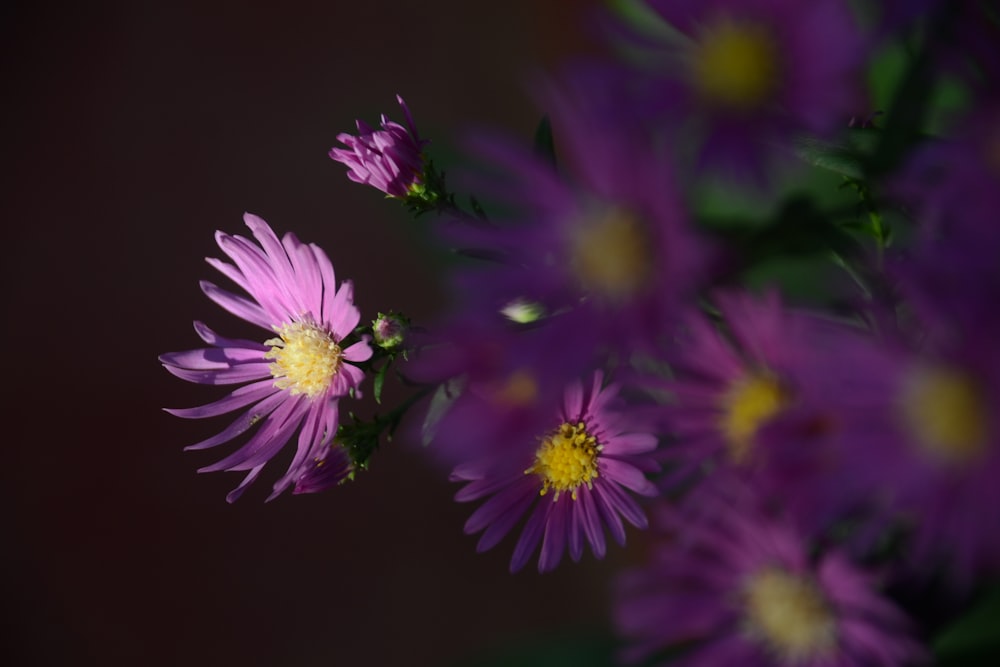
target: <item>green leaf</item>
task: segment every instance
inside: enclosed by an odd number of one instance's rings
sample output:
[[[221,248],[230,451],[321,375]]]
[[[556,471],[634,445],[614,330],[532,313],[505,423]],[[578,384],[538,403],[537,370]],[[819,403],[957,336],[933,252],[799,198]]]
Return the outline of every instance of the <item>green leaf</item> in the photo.
[[[801,136],[794,140],[796,154],[810,164],[841,174],[850,178],[859,180],[864,177],[863,154],[848,141],[834,142],[825,141],[809,136]],[[866,132],[870,135],[878,132],[872,128],[855,132]]]
[[[1000,664],[1000,586],[990,589],[971,610],[949,626],[936,637],[932,644],[934,653],[941,667],[961,667],[977,665]]]
[[[554,168],[557,164],[556,160],[555,147],[550,118],[546,114],[539,123],[534,134],[534,150],[536,155],[544,159]]]

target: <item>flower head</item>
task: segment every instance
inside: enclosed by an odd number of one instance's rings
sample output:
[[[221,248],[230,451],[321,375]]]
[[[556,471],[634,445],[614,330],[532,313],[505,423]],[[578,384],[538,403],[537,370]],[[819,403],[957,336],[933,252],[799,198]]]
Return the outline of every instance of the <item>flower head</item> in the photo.
[[[602,126],[576,91],[564,91],[553,86],[544,90],[555,128],[560,132],[559,171],[544,157],[499,138],[476,137],[473,148],[496,169],[495,178],[484,179],[483,188],[509,205],[509,218],[493,226],[458,225],[449,231],[451,241],[462,247],[487,248],[504,260],[462,271],[457,281],[467,295],[469,307],[502,312],[512,320],[549,321],[551,326],[561,328],[565,346],[575,349],[581,361],[574,375],[592,366],[594,351],[630,354],[637,347],[650,348],[674,322],[680,305],[690,298],[713,268],[714,252],[689,219],[672,165],[667,156],[652,148],[624,125]]]
[[[877,577],[851,563],[843,553],[830,550],[813,555],[813,547],[790,525],[747,506],[701,498],[700,511],[712,517],[695,520],[686,513],[664,514],[669,538],[660,544],[650,564],[621,578],[614,617],[620,633],[629,641],[623,657],[636,662],[668,648],[688,647],[669,664],[687,667],[726,665],[797,667],[916,664],[925,657],[922,649],[908,635],[908,622],[903,613],[877,590]]]
[[[353,477],[355,467],[346,449],[335,442],[323,449],[314,456],[311,462],[304,462],[301,471],[294,483],[293,494],[304,494],[322,492]]]
[[[372,327],[375,344],[386,350],[394,350],[401,347],[406,339],[409,327],[409,319],[403,316],[391,312],[387,314],[379,313],[377,318],[373,322]]]
[[[555,568],[567,547],[574,562],[582,557],[584,537],[598,559],[605,554],[604,524],[619,544],[624,543],[625,537],[621,516],[636,527],[645,528],[646,516],[626,490],[647,496],[656,494],[655,486],[645,478],[644,472],[658,469],[649,456],[658,441],[645,426],[616,404],[617,386],[602,387],[603,373],[597,372],[589,389],[576,381],[566,388],[562,404],[553,416],[548,430],[537,435],[537,440],[510,443],[503,455],[478,459],[456,467],[451,479],[467,483],[455,496],[459,502],[488,498],[469,518],[464,528],[468,534],[484,531],[476,549],[483,552],[498,543],[526,513],[528,520],[517,542],[511,562],[511,571],[522,569],[540,543],[539,572]]]
[[[996,317],[965,322],[948,314],[959,297],[952,295],[932,319],[931,299],[924,295],[919,314],[928,318],[925,325],[912,334],[916,341],[856,338],[853,349],[827,361],[829,372],[855,376],[854,390],[841,396],[835,408],[841,422],[834,452],[820,454],[830,470],[826,490],[813,489],[831,498],[864,498],[871,508],[867,523],[876,529],[893,524],[905,526],[909,538],[907,554],[911,564],[926,572],[929,564],[943,565],[952,585],[967,586],[974,576],[1000,573],[1000,490],[995,482],[1000,472],[1000,419],[995,408],[1000,398],[1000,359],[993,351],[999,326]],[[979,304],[966,309],[980,314],[987,310]],[[989,301],[996,304],[995,291]]]
[[[710,461],[726,470],[752,467],[768,457],[759,444],[761,431],[800,400],[804,362],[813,352],[809,323],[804,316],[785,311],[775,291],[759,298],[747,293],[719,293],[714,296],[727,326],[725,333],[700,313],[693,314],[686,322],[686,334],[667,356],[676,371],[668,387],[677,399],[665,413],[669,428],[678,436],[679,442],[671,450],[680,470],[698,469]]]
[[[796,132],[829,133],[842,126],[859,105],[865,43],[847,2],[840,0],[821,0],[805,3],[788,0],[650,0],[650,6],[673,28],[657,39],[635,36],[636,46],[648,52],[640,65],[630,76],[636,80],[631,105],[647,110],[646,124],[655,128],[672,127],[671,141],[680,146],[694,146],[700,163],[761,182],[764,167],[770,166],[779,155],[774,148],[786,145]]]
[[[411,114],[402,98],[397,95],[397,100],[403,111],[406,121],[406,128],[382,115],[380,130],[373,129],[361,120],[357,121],[358,136],[342,132],[336,139],[347,148],[330,148],[329,157],[349,167],[348,178],[357,183],[368,184],[393,197],[404,198],[421,184],[424,161],[422,151],[427,141],[419,138]]]
[[[239,450],[200,471],[232,470],[249,471],[243,482],[226,498],[232,503],[298,430],[298,447],[286,474],[275,483],[271,499],[301,478],[316,461],[326,459],[338,426],[338,400],[360,384],[364,372],[350,363],[367,360],[372,353],[367,340],[346,343],[361,315],[352,302],[354,286],[348,280],[337,289],[333,267],[325,253],[314,244],[302,244],[292,233],[279,240],[265,221],[248,213],[243,218],[257,242],[217,231],[216,242],[233,264],[210,257],[207,262],[249,294],[250,298],[232,294],[205,280],[200,284],[205,294],[225,310],[268,331],[268,338],[262,342],[222,338],[202,323],[195,322],[196,332],[210,347],[161,355],[160,362],[176,377],[202,384],[245,384],[214,403],[195,408],[166,410],[174,415],[187,418],[206,418],[250,407],[222,432],[186,449],[205,449],[223,444],[256,426],[256,431]]]

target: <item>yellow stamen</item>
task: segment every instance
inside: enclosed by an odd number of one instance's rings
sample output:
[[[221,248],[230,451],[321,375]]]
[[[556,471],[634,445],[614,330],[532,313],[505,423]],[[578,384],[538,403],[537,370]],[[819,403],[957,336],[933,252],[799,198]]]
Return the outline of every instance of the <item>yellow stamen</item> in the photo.
[[[585,288],[613,300],[621,300],[631,296],[646,284],[652,268],[652,258],[650,250],[650,240],[641,223],[636,217],[624,209],[613,207],[604,209],[582,220],[571,241],[570,254],[571,267]]]
[[[795,664],[828,654],[836,647],[837,635],[836,620],[825,597],[810,578],[775,567],[765,567],[748,577],[744,587],[742,600],[745,628],[749,635],[763,642],[770,650],[781,658],[782,664]]]
[[[553,433],[545,438],[537,451],[534,464],[526,470],[524,474],[537,474],[542,480],[543,485],[539,495],[546,495],[550,489],[555,489],[554,501],[558,500],[560,493],[570,492],[573,500],[577,499],[577,488],[584,483],[591,489],[593,480],[598,477],[597,455],[603,448],[587,430],[583,421],[576,424],[564,423]]]
[[[767,30],[761,26],[722,19],[704,32],[695,50],[691,68],[691,74],[694,86],[708,103],[739,110],[745,110],[761,106],[776,86],[778,79],[778,61],[775,45]]]
[[[287,389],[292,395],[303,394],[312,399],[327,389],[338,371],[342,361],[342,353],[341,349],[326,330],[313,324],[297,322],[274,327],[279,336],[264,342],[272,348],[265,354],[265,358],[275,360],[270,367],[271,374],[275,379],[275,386],[281,389]]]
[[[738,464],[746,462],[752,450],[754,438],[760,426],[783,409],[789,402],[789,395],[771,374],[747,374],[732,383],[721,399],[722,415],[719,424],[728,445],[728,452],[733,462]]]
[[[944,367],[925,367],[915,370],[904,384],[899,405],[903,424],[915,443],[932,459],[948,464],[966,464],[982,455],[988,443],[988,420],[990,412],[979,387],[964,373]]]

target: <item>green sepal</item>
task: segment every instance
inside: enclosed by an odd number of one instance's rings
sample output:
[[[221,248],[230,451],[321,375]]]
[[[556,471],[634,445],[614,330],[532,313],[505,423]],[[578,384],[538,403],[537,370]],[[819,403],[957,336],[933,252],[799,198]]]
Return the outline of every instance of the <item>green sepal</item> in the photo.
[[[373,381],[373,390],[374,398],[377,404],[381,404],[381,397],[387,371],[388,368],[391,362],[387,362],[379,367],[376,371]]]

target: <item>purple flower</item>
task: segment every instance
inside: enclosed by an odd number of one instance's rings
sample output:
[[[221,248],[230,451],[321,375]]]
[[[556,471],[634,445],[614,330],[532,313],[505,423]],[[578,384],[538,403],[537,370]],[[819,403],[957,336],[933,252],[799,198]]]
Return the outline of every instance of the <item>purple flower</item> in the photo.
[[[808,372],[811,357],[817,353],[819,324],[804,314],[785,311],[776,292],[769,292],[761,298],[745,293],[716,293],[714,299],[723,317],[726,329],[721,329],[701,313],[693,313],[686,321],[683,333],[665,357],[675,372],[666,387],[675,398],[665,410],[666,425],[678,440],[663,452],[675,465],[676,480],[701,472],[707,463],[720,474],[760,472],[774,461],[761,439],[762,430],[800,406],[807,394],[814,393],[820,378]]]
[[[878,592],[878,577],[852,563],[842,552],[830,550],[818,553],[791,525],[756,511],[753,502],[726,502],[701,497],[698,520],[682,512],[664,512],[665,534],[647,566],[625,574],[619,581],[614,615],[619,634],[628,641],[622,657],[629,662],[643,661],[660,652],[671,649],[684,651],[659,664],[687,667],[714,667],[718,665],[810,667],[901,666],[925,662],[925,650],[909,637],[909,622],[900,610]]]
[[[302,244],[292,233],[279,240],[264,220],[247,213],[243,219],[259,245],[243,237],[216,232],[217,243],[233,264],[209,257],[206,261],[250,295],[250,299],[226,291],[205,280],[200,284],[205,294],[225,310],[269,332],[265,342],[222,338],[202,323],[195,321],[195,330],[210,347],[161,355],[160,360],[171,374],[194,383],[219,385],[246,383],[218,401],[196,408],[166,410],[174,415],[187,418],[206,418],[250,407],[222,432],[186,449],[204,449],[223,444],[256,426],[256,431],[242,447],[219,462],[203,468],[198,472],[225,470],[249,471],[243,482],[226,497],[233,502],[298,430],[298,447],[286,474],[276,482],[269,500],[300,479],[316,461],[324,458],[338,429],[338,400],[361,383],[364,372],[347,362],[365,361],[373,354],[366,339],[344,347],[344,341],[358,323],[361,314],[353,304],[353,284],[347,280],[337,290],[334,270],[326,254],[314,244]]]
[[[700,160],[738,175],[763,179],[762,169],[776,156],[775,147],[788,146],[788,140],[797,132],[829,133],[843,126],[859,107],[863,84],[860,75],[866,48],[847,2],[840,0],[820,0],[806,3],[791,0],[651,0],[650,6],[680,33],[675,39],[661,38],[661,43],[647,44],[649,54],[637,76],[646,81],[634,103],[649,111],[649,123],[660,128],[666,123],[675,130],[670,139],[679,145],[690,146],[693,138]]]
[[[348,177],[354,182],[368,184],[393,197],[404,198],[420,185],[424,164],[422,150],[427,141],[419,138],[411,114],[402,98],[397,95],[397,100],[403,111],[406,121],[406,127],[389,120],[385,115],[381,115],[381,129],[375,130],[361,120],[356,121],[358,132],[357,136],[346,133],[339,134],[336,139],[347,148],[330,148],[329,157],[349,167]]]
[[[335,442],[326,446],[314,456],[312,460],[304,463],[298,476],[294,483],[293,494],[304,494],[321,492],[333,487],[352,477],[356,468],[347,451],[341,446]]]
[[[629,127],[600,125],[588,112],[586,101],[550,87],[546,99],[559,145],[559,171],[546,158],[502,139],[479,137],[473,148],[496,168],[497,174],[476,185],[507,205],[510,219],[498,219],[493,226],[454,225],[448,239],[460,247],[486,249],[502,260],[462,272],[455,281],[463,288],[470,308],[510,314],[513,304],[528,303],[539,313],[561,313],[559,319],[547,318],[553,327],[562,327],[564,346],[575,349],[580,361],[571,377],[593,366],[595,353],[633,353],[637,347],[650,351],[671,325],[678,311],[704,281],[712,266],[707,245],[689,220],[670,161],[632,133]]]
[[[1000,357],[995,351],[1000,322],[994,312],[999,293],[995,288],[983,293],[927,295],[910,301],[921,325],[892,340],[855,338],[853,352],[845,346],[836,359],[827,359],[829,374],[854,375],[854,387],[832,403],[840,422],[834,450],[817,453],[830,467],[827,485],[812,492],[832,498],[862,498],[870,509],[868,534],[893,524],[904,526],[910,538],[907,554],[911,565],[925,573],[942,565],[953,583],[963,587],[975,576],[1000,573],[1000,486],[995,482],[1000,474],[1000,417],[994,407],[1000,403]],[[976,313],[975,319],[969,321],[951,313]],[[902,284],[903,293],[913,291],[913,284]],[[965,301],[983,301],[972,305],[954,304]],[[933,311],[936,296],[944,301]],[[986,303],[994,304],[988,319]]]
[[[647,496],[655,495],[656,489],[643,473],[657,468],[648,455],[656,446],[657,438],[616,404],[617,386],[602,387],[603,374],[597,371],[590,389],[578,382],[570,383],[548,431],[538,434],[538,439],[510,442],[505,452],[457,466],[451,480],[468,482],[455,496],[461,502],[489,498],[469,517],[464,530],[470,534],[484,531],[476,548],[480,552],[494,547],[526,513],[528,518],[514,550],[510,567],[512,572],[523,568],[541,541],[538,569],[543,572],[555,569],[567,547],[574,562],[581,558],[585,538],[597,558],[603,558],[606,549],[604,533],[605,524],[618,544],[624,544],[625,534],[621,516],[636,527],[646,528],[645,515],[626,490]]]

